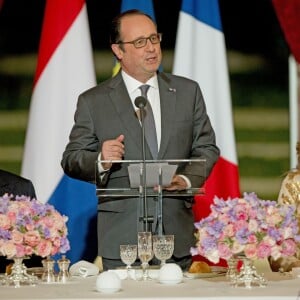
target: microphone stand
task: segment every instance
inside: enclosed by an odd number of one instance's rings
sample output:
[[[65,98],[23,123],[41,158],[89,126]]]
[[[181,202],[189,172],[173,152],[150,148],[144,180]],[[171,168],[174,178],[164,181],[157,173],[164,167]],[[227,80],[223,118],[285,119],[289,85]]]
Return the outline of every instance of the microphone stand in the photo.
[[[152,221],[153,223],[153,216],[152,218],[148,216],[148,211],[147,194],[146,165],[145,144],[145,128],[144,124],[145,108],[147,101],[145,97],[140,96],[135,99],[135,103],[136,107],[138,107],[140,111],[140,119],[142,131],[142,165],[142,175],[141,173],[142,180],[142,184],[143,206],[143,217],[141,218],[143,222],[143,230],[147,232],[150,231],[150,227],[149,222]]]

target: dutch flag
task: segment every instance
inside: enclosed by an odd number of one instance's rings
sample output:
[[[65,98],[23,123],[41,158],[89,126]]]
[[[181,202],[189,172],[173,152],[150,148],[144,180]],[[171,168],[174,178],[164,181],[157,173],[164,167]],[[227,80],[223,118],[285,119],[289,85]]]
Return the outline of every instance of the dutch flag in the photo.
[[[22,169],[22,176],[31,179],[34,185],[38,199],[43,202],[49,202],[55,206],[57,210],[69,217],[68,226],[71,249],[66,256],[73,262],[83,259],[94,259],[97,254],[96,222],[97,202],[94,185],[67,177],[64,173],[60,163],[64,149],[68,141],[68,137],[72,127],[74,114],[76,108],[77,98],[80,93],[96,84],[94,65],[91,44],[86,5],[84,0],[63,1],[59,0],[47,0],[46,5],[35,77],[25,144]]]

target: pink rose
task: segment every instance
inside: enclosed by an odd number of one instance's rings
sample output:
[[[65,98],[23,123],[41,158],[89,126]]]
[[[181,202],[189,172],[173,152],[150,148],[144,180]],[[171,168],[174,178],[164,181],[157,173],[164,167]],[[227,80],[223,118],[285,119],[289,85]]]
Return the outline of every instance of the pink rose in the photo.
[[[238,220],[244,220],[244,221],[248,219],[248,215],[246,211],[241,211],[237,213],[237,216]]]
[[[16,255],[14,256],[19,257],[24,257],[26,252],[25,251],[25,247],[23,245],[17,244],[16,247]]]
[[[260,258],[265,258],[271,255],[272,251],[272,249],[269,243],[267,243],[264,241],[260,243],[259,244],[257,247],[257,257]]]
[[[0,228],[6,230],[8,230],[10,228],[11,224],[10,219],[8,218],[9,217],[3,214],[0,214]]]
[[[37,245],[36,250],[36,254],[42,257],[45,257],[50,255],[52,250],[52,246],[50,241],[43,240]]]
[[[7,213],[7,217],[10,219],[11,223],[15,223],[16,219],[16,212],[12,211],[10,211]]]
[[[281,251],[283,256],[291,256],[295,254],[296,250],[296,243],[291,239],[287,239],[289,240],[284,240],[281,245],[282,247],[282,251]]]
[[[32,247],[34,247],[39,244],[39,243],[41,239],[41,238],[38,231],[30,231],[24,234],[24,242],[28,245]]]
[[[54,224],[54,218],[53,220],[50,216],[46,216],[46,217],[40,219],[39,223],[43,225],[43,227],[52,228]]]
[[[257,236],[256,238],[255,234],[251,234],[250,236],[249,234],[247,241],[248,239],[248,243],[253,244],[253,243],[257,243]]]
[[[234,223],[234,230],[236,231],[246,228],[248,228],[248,222],[247,222],[244,220],[240,220]]]
[[[247,257],[252,259],[257,257],[256,244],[247,244],[245,247],[244,252],[246,256]]]
[[[250,221],[252,219],[256,219],[257,217],[257,211],[254,209],[249,209],[248,213]]]
[[[55,237],[57,238],[52,239],[52,242],[53,246],[58,247],[58,249],[61,245],[61,239],[59,237]]]
[[[24,249],[25,256],[29,256],[33,254],[34,253],[33,248],[29,246],[25,246]]]

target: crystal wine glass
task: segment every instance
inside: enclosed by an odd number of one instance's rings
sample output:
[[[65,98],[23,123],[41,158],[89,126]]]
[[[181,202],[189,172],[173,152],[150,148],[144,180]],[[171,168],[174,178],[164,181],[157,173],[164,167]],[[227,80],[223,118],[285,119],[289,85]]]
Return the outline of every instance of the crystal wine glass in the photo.
[[[152,245],[152,233],[150,232],[138,232],[138,256],[142,264],[141,264],[143,272],[143,274],[141,280],[150,280],[148,273],[149,262],[152,258],[153,257],[152,252],[153,254]]]
[[[167,259],[171,258],[174,250],[174,235],[154,235],[153,238],[153,248],[154,254],[157,259],[161,261],[161,266],[165,264]]]
[[[132,268],[131,266],[135,261],[137,257],[137,245],[134,245],[128,244],[126,245],[120,245],[120,256],[123,263],[126,264],[127,273],[127,277],[130,278],[130,271]]]

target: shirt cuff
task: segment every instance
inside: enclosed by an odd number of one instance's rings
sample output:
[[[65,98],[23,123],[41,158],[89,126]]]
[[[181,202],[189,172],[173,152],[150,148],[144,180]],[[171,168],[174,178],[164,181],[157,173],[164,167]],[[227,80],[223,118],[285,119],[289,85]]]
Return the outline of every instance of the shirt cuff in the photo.
[[[104,169],[101,163],[101,151],[98,155],[98,166],[97,164],[99,174],[101,175],[107,172],[108,171],[110,170],[108,169]]]
[[[179,174],[177,175],[184,179],[187,185],[187,189],[191,188],[191,183],[189,179],[184,175],[181,175]]]

